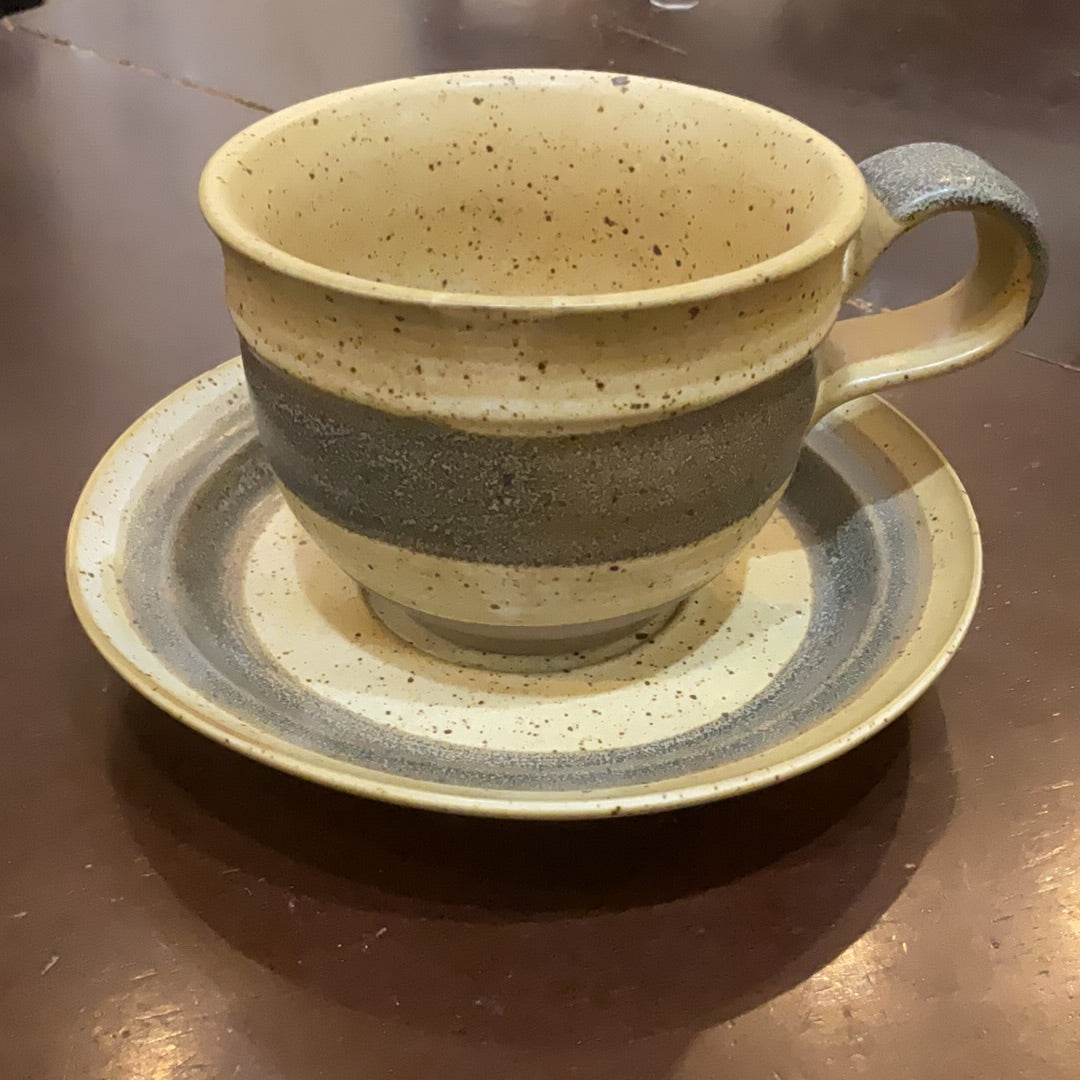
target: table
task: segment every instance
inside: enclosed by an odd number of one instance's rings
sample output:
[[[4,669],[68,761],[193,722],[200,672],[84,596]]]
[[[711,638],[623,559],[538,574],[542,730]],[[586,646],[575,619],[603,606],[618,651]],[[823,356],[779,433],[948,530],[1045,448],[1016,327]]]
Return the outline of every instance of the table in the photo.
[[[1080,437],[1080,58],[1080,9],[1070,0],[1020,7],[1004,0],[705,0],[691,12],[654,12],[644,0],[231,0],[52,0],[0,26],[0,444],[4,754],[0,760],[0,1074],[7,1080],[114,1080],[570,1077],[646,1080],[997,1077],[1063,1080],[1080,1075]],[[987,563],[983,599],[971,635],[944,675],[908,715],[866,746],[812,775],[734,802],[648,819],[552,826],[444,818],[351,799],[266,770],[190,733],[130,692],[88,645],[68,608],[61,569],[66,518],[91,467],[122,428],[164,394],[237,350],[222,302],[219,254],[196,209],[196,176],[213,148],[262,112],[344,85],[443,69],[533,65],[592,67],[682,79],[766,101],[824,130],[858,158],[895,142],[946,138],[974,148],[1018,180],[1040,204],[1052,248],[1052,281],[1037,320],[1009,347],[974,370],[894,395],[947,453],[968,485],[983,525]],[[904,304],[955,278],[971,247],[966,222],[927,225],[890,253],[864,295],[874,305]]]

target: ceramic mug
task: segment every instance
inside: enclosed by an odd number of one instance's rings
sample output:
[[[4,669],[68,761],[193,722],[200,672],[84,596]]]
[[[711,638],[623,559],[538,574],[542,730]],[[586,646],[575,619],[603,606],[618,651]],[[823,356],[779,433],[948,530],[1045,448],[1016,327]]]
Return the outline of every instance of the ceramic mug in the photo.
[[[969,151],[936,142],[890,149],[857,166],[834,143],[795,120],[753,102],[686,85],[610,73],[520,70],[429,76],[356,88],[290,107],[239,133],[212,157],[200,182],[201,207],[224,249],[227,303],[238,331],[261,443],[296,516],[329,555],[367,590],[381,614],[477,650],[573,654],[628,646],[668,617],[679,602],[712,579],[766,521],[790,480],[807,430],[828,411],[859,395],[949,370],[988,354],[1026,324],[1042,293],[1047,263],[1033,204],[1015,184]],[[842,303],[893,238],[932,215],[959,208],[973,213],[978,242],[976,265],[953,290],[917,306],[835,323]]]

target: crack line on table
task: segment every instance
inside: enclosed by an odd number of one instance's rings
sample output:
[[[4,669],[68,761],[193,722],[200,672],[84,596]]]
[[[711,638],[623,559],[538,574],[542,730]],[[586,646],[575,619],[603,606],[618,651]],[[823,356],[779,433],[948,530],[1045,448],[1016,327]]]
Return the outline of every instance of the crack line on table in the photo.
[[[1010,345],[1010,350],[1014,353],[1035,361],[1052,366],[1071,373],[1080,374],[1080,362],[1076,363],[1066,359],[1060,359]],[[861,315],[871,315],[889,311],[890,309],[860,298],[849,298],[844,301],[844,306],[855,310]]]
[[[193,90],[263,113],[273,113],[275,108],[224,91],[182,76],[178,76],[136,63],[130,60],[108,57],[91,49],[76,45],[68,39],[3,18],[2,23],[7,32],[19,32],[49,44],[67,48],[75,52],[115,66],[132,70],[140,74],[157,78],[183,88]]]
[[[1075,373],[1080,373],[1080,367],[1066,360],[1062,360],[1052,357],[1047,356],[1023,349],[1013,348],[1012,351],[1017,354],[1033,360],[1053,366],[1063,370]]]

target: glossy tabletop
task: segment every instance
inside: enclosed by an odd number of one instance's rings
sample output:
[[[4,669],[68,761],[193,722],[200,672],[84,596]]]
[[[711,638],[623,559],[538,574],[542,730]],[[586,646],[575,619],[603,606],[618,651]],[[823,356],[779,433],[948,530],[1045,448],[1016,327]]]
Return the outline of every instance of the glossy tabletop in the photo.
[[[655,11],[645,0],[232,0],[52,0],[0,25],[0,598],[3,751],[0,755],[0,1076],[8,1080],[522,1079],[813,1080],[998,1077],[1067,1080],[1080,1075],[1080,535],[1080,11],[1071,0],[1022,5],[1001,0],[703,0],[690,12]],[[1051,283],[1037,318],[1013,344],[974,370],[905,390],[893,399],[935,438],[967,484],[984,528],[984,596],[970,637],[936,685],[903,719],[858,751],[804,778],[729,803],[653,818],[561,826],[458,819],[370,804],[273,773],[192,734],[132,693],[91,649],[71,615],[63,583],[63,534],[78,491],[98,457],[131,420],[174,387],[237,351],[222,301],[220,255],[196,208],[197,173],[216,145],[265,111],[341,86],[416,73],[493,66],[587,66],[685,80],[765,101],[825,131],[857,158],[899,142],[938,138],[968,145],[1014,177],[1040,205],[1051,247]],[[949,219],[920,229],[888,255],[862,295],[869,304],[894,307],[935,291],[962,272],[972,247],[968,223]]]

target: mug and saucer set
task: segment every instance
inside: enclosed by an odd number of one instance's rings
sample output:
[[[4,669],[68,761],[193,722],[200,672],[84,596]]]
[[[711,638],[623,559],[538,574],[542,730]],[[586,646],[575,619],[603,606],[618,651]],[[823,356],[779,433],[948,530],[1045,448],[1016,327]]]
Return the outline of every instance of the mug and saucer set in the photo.
[[[809,770],[865,740],[903,712],[941,672],[971,624],[982,568],[977,524],[963,487],[939,450],[877,392],[961,367],[997,349],[1028,321],[1042,293],[1047,263],[1033,204],[1013,182],[971,152],[941,142],[895,147],[856,165],[838,146],[794,119],[752,102],[688,85],[601,72],[518,70],[428,76],[350,89],[284,109],[236,135],[211,158],[200,183],[201,208],[224,253],[226,299],[242,354],[182,387],[138,420],[99,463],[78,502],[68,539],[68,581],[76,612],[94,644],[127,681],[167,712],[219,742],[277,768],[356,794],[427,808],[501,817],[568,818],[645,813],[739,794]],[[973,215],[979,248],[973,269],[951,291],[912,307],[837,321],[842,307],[892,240],[931,216],[956,209]]]

